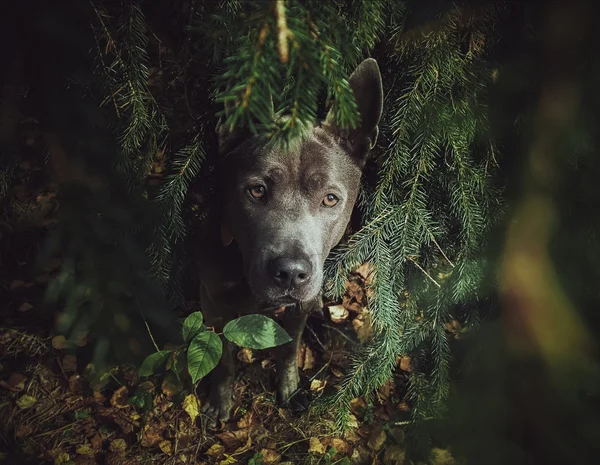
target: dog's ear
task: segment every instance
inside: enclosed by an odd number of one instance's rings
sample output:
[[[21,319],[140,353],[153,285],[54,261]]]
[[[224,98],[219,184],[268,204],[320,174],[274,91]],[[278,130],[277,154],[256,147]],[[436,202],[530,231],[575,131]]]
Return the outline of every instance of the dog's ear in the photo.
[[[248,138],[251,134],[247,128],[234,128],[232,131],[224,122],[234,109],[239,103],[236,99],[236,101],[229,100],[224,102],[224,114],[220,119],[217,125],[216,131],[218,136],[219,150],[220,154],[225,154],[234,147],[242,140]],[[269,112],[274,119],[274,106],[272,96],[270,96]]]
[[[335,124],[332,111],[330,111],[323,125],[324,129],[341,139],[347,145],[353,156],[360,164],[364,163],[365,158],[370,149],[375,145],[378,135],[378,125],[381,117],[383,105],[383,90],[381,74],[376,60],[369,58],[360,63],[349,79],[349,83],[357,103],[360,116],[360,122],[356,128],[349,130],[343,130]]]

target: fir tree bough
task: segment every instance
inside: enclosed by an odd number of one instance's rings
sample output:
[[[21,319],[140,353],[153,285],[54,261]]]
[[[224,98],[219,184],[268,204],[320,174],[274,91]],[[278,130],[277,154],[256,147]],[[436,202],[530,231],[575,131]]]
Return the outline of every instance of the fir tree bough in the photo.
[[[444,13],[437,29],[412,36],[408,32],[400,33],[394,45],[396,69],[405,70],[393,83],[387,103],[387,123],[384,133],[390,144],[380,149],[381,166],[377,186],[360,197],[365,214],[365,225],[342,247],[335,251],[329,262],[329,292],[338,298],[344,292],[345,274],[366,261],[373,267],[369,304],[375,331],[375,338],[355,355],[353,366],[342,387],[332,399],[335,404],[345,406],[339,419],[341,426],[347,421],[351,399],[368,392],[372,392],[391,378],[398,354],[411,354],[413,369],[408,397],[414,418],[422,419],[443,414],[445,401],[449,392],[449,366],[450,348],[445,326],[454,319],[465,317],[460,312],[468,313],[471,321],[477,321],[478,290],[482,283],[484,264],[481,257],[487,230],[498,207],[498,195],[490,181],[495,167],[495,147],[488,134],[485,106],[486,89],[492,76],[484,54],[496,11],[485,8],[467,22],[464,10],[457,6]]]

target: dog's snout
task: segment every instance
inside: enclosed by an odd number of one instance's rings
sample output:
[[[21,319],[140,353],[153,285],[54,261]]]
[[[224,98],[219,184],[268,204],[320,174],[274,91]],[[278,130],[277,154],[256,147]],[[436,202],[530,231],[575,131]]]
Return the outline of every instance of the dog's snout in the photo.
[[[269,270],[272,277],[279,287],[286,289],[299,289],[305,286],[310,280],[312,272],[312,266],[307,260],[299,259],[295,259],[280,257],[270,261],[269,266]]]

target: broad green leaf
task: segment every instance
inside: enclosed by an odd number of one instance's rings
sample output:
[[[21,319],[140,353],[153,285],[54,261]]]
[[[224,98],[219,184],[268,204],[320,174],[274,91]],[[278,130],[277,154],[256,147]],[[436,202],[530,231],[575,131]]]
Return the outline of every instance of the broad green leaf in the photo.
[[[286,333],[284,329],[273,320],[263,315],[253,314],[240,317],[231,321],[224,327],[224,336],[230,341],[240,346],[255,349],[265,349],[281,345],[291,341],[291,337]]]
[[[186,343],[190,343],[194,338],[203,328],[203,316],[201,312],[194,312],[188,316],[184,322],[182,330],[182,334],[183,338]]]
[[[222,354],[222,341],[214,332],[206,331],[198,334],[190,343],[187,354],[188,369],[192,378],[192,382],[195,383],[205,376],[217,366]]]
[[[158,372],[162,366],[166,361],[171,353],[171,350],[161,350],[150,355],[145,359],[139,369],[139,376],[150,376]]]

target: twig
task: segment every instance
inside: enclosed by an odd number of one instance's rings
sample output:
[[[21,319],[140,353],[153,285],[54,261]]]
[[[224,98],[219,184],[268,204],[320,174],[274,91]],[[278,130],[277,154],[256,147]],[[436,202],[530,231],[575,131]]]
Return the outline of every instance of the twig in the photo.
[[[54,434],[55,433],[65,430],[72,427],[81,421],[82,420],[78,420],[76,421],[71,423],[63,426],[59,428],[49,431],[44,432],[34,436],[36,438]]]
[[[324,345],[319,339],[314,330],[308,325],[306,327],[312,334],[323,350],[325,350],[325,346]]]
[[[287,26],[285,6],[285,0],[276,0],[275,5],[275,12],[277,21],[278,35],[278,47],[280,59],[282,63],[287,63],[289,56],[289,49],[288,38],[291,34],[291,33]]]
[[[431,232],[430,231],[430,236],[432,240],[445,259],[446,259],[452,268],[456,267],[455,266],[451,260],[449,259],[440,246]]]
[[[152,334],[146,319],[142,312],[142,317],[146,327],[149,335],[154,346],[157,352],[161,351],[160,350]]]
[[[416,262],[413,258],[409,258],[410,261],[421,271],[439,288],[441,288],[441,286],[429,273]]]
[[[403,426],[415,423],[415,420],[407,420],[405,421],[395,422],[394,425],[397,426]],[[420,419],[417,421],[427,421],[435,419],[435,417],[428,417],[426,418]]]
[[[356,341],[354,341],[343,332],[337,328],[326,324],[322,324],[324,325],[322,326],[335,331],[338,333],[347,340],[353,345],[357,345]]]

